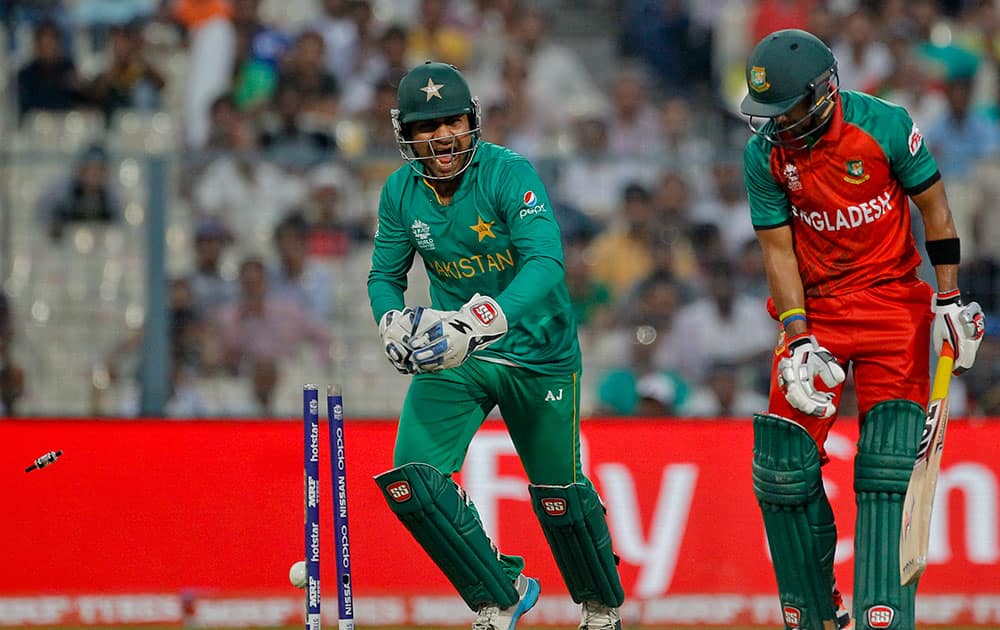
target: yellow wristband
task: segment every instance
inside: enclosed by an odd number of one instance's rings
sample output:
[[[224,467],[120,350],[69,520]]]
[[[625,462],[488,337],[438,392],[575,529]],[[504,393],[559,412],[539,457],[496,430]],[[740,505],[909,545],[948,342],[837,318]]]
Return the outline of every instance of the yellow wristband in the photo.
[[[794,315],[799,315],[806,316],[806,310],[801,307],[795,307],[787,310],[779,315],[779,321],[784,321],[788,317]]]

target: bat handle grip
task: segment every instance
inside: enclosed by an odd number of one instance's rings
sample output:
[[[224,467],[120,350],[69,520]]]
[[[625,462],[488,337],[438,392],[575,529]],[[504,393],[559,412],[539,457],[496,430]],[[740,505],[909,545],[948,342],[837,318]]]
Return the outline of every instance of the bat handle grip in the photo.
[[[953,363],[955,355],[955,351],[954,348],[950,342],[946,340],[943,342],[940,354],[941,358],[948,357]]]

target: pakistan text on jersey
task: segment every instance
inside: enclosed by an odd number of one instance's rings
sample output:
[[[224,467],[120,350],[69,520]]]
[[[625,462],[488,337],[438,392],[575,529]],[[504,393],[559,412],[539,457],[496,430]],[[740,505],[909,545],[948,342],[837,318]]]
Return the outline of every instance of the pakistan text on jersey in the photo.
[[[792,205],[792,211],[793,215],[817,231],[838,231],[844,229],[853,229],[880,219],[892,210],[889,192],[883,192],[875,198],[856,206],[852,205],[843,210],[839,208],[834,211],[816,211],[806,212]]]
[[[488,272],[500,272],[515,265],[514,256],[509,248],[504,252],[496,252],[483,255],[479,254],[450,261],[433,261],[430,265],[438,276],[458,279],[471,277]]]

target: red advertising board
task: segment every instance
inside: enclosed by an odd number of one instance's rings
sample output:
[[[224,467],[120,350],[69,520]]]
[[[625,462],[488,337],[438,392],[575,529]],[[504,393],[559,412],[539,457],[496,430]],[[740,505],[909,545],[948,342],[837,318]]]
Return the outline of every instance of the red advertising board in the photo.
[[[0,625],[43,623],[101,623],[178,622],[188,615],[208,625],[276,625],[301,619],[302,597],[288,582],[288,567],[303,555],[302,425],[291,421],[177,421],[14,420],[0,424],[0,499],[4,503],[0,537]],[[774,624],[779,618],[774,581],[749,476],[752,442],[748,421],[586,420],[582,432],[585,469],[603,496],[629,602],[625,614],[636,623],[709,625]],[[919,618],[927,624],[1000,624],[1000,527],[998,523],[1000,421],[955,421],[949,427],[927,571],[920,585]],[[466,624],[469,613],[384,504],[371,477],[389,467],[395,427],[390,421],[348,421],[346,447],[356,617],[360,624]],[[541,578],[544,599],[532,615],[534,623],[576,623],[575,613],[528,502],[527,483],[501,422],[489,422],[473,442],[461,478],[500,550],[525,556],[529,573]],[[851,591],[854,510],[851,483],[856,429],[851,421],[840,421],[827,446],[833,461],[823,470],[839,528],[837,575],[843,590]],[[323,496],[325,615],[334,615],[332,513],[327,453],[323,451]],[[63,449],[59,462],[27,474],[23,469],[42,453]]]

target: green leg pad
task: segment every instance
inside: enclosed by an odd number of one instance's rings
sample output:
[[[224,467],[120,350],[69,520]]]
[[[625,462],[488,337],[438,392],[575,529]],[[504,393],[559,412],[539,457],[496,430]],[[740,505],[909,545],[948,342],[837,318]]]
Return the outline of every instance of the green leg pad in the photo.
[[[375,480],[381,489],[390,508],[443,572],[470,608],[475,611],[487,604],[494,604],[504,608],[514,605],[519,599],[511,579],[503,569],[496,549],[486,534],[474,510],[456,483],[428,464],[409,463],[376,476]]]
[[[911,629],[915,626],[914,614],[916,583],[906,587],[900,586],[898,545],[904,499],[925,420],[925,410],[915,402],[904,400],[891,400],[873,406],[863,419],[855,462],[855,493],[857,509],[853,608],[858,630],[877,628]]]
[[[786,628],[797,628],[823,630],[836,627],[836,612],[832,596],[834,585],[833,563],[836,544],[836,531],[833,513],[822,485],[818,448],[812,436],[799,424],[776,416],[760,414],[754,416],[753,487],[762,513],[776,576]]]
[[[596,601],[612,607],[620,607],[624,600],[624,592],[617,569],[618,558],[614,555],[604,507],[596,491],[589,484],[576,483],[563,486],[529,485],[533,506],[544,534],[574,602]]]

